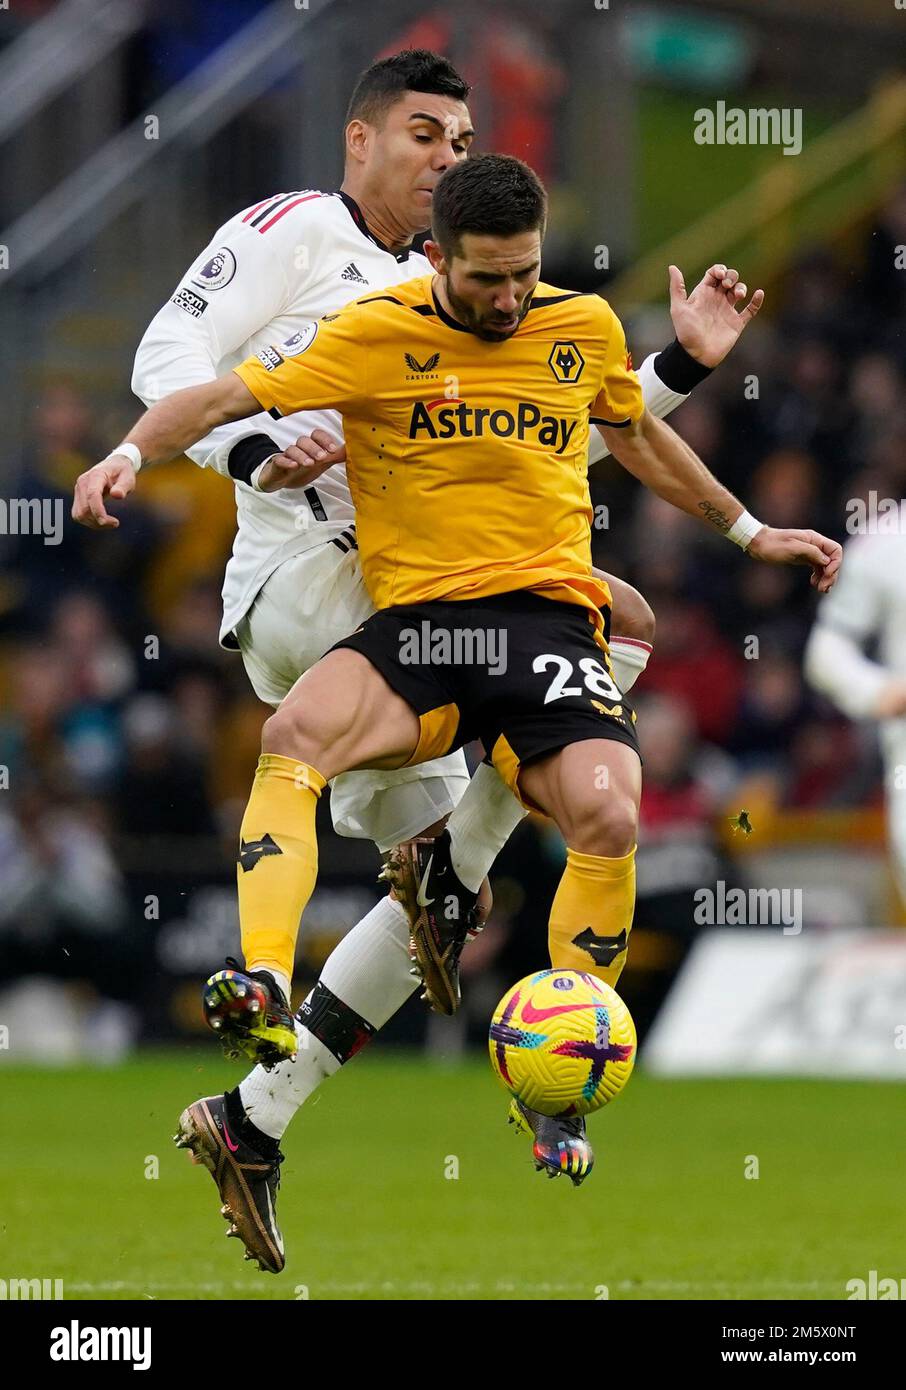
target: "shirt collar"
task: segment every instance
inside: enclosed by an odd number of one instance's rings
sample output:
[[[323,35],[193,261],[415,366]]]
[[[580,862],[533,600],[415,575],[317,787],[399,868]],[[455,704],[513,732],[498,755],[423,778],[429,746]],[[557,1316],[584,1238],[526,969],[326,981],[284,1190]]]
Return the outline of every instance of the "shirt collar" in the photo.
[[[436,293],[433,283],[431,284],[431,294],[436,314],[444,324],[457,331],[468,333],[471,332],[466,326],[451,316],[442,304]]]
[[[397,262],[402,263],[409,259],[411,247],[407,247],[400,250],[394,250],[381,241],[369,228],[364,215],[358,204],[349,194],[342,190],[338,190],[337,195],[343,202],[359,231],[381,250],[395,258]]]

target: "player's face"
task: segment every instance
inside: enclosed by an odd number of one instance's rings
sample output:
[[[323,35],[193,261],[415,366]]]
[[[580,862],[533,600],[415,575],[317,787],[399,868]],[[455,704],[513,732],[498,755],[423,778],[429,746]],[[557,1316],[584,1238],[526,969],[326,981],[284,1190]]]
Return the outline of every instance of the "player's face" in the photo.
[[[541,230],[537,230],[510,237],[501,237],[468,233],[463,235],[458,254],[448,262],[440,253],[435,243],[428,244],[437,255],[431,255],[432,264],[444,278],[445,293],[454,316],[481,339],[492,342],[503,342],[514,334],[528,311],[532,295],[539,280],[541,264]]]
[[[433,190],[446,169],[466,158],[474,134],[466,104],[440,95],[414,92],[406,94],[391,107],[381,128],[367,126],[367,155],[365,163],[369,185],[413,234],[429,229]]]

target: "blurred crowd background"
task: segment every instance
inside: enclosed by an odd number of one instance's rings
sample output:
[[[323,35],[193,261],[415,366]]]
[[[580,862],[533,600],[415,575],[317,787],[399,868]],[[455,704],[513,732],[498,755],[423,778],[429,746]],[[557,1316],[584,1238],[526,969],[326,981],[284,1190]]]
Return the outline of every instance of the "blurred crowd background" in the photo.
[[[237,943],[233,880],[234,847],[266,709],[253,697],[238,656],[217,646],[221,578],[235,528],[232,486],[184,460],[143,474],[116,532],[97,536],[67,518],[75,476],[104,455],[138,411],[128,389],[132,354],[147,320],[222,219],[281,185],[295,133],[287,114],[307,80],[308,49],[302,36],[294,70],[207,140],[190,211],[175,228],[161,204],[193,158],[185,145],[167,156],[163,174],[74,257],[12,283],[27,373],[8,402],[11,427],[1,484],[5,496],[60,502],[66,519],[58,545],[32,536],[0,536],[0,987],[52,976],[39,1007],[62,1001],[112,1050],[197,1027],[197,982]],[[903,921],[885,863],[881,769],[873,727],[848,723],[804,685],[800,658],[818,603],[805,571],[763,567],[642,489],[610,461],[592,470],[592,499],[608,523],[594,532],[595,562],[639,586],[658,617],[654,656],[636,689],[645,774],[639,857],[639,905],[624,989],[644,1030],[694,938],[693,888],[716,882],[811,882],[814,926],[891,924]],[[703,151],[691,141],[692,111],[720,95],[740,105],[801,104],[817,132],[833,131],[891,74],[882,33],[862,24],[866,52],[847,89],[808,104],[766,17],[748,5],[650,6],[666,26],[722,24],[728,55],[718,77],[666,46],[660,68],[641,39],[600,51],[619,70],[612,87],[632,98],[615,114],[606,90],[577,92],[570,56],[582,43],[568,10],[526,2],[482,5],[482,37],[428,5],[416,23],[362,24],[335,80],[341,109],[356,72],[379,53],[417,42],[446,49],[475,85],[482,147],[519,153],[553,184],[555,229],[547,278],[603,290],[627,321],[635,360],[670,341],[664,251],[662,290],[620,302],[621,274],[767,171],[798,165],[779,150]],[[684,268],[690,287],[712,259],[727,259],[770,294],[764,312],[731,357],[670,421],[756,516],[774,526],[812,526],[845,542],[848,501],[906,492],[906,271],[896,268],[896,248],[906,243],[906,186],[901,162],[837,235],[817,211],[778,246],[740,237],[701,244]],[[413,1005],[390,1027],[392,1037],[448,1047],[479,1034],[502,987],[544,960],[547,908],[564,859],[559,836],[533,819],[515,835],[492,876],[497,900],[491,924],[466,956],[470,1013],[455,1024],[434,1025]],[[110,100],[113,125],[124,130],[269,7],[248,0],[184,1],[148,10],[118,54],[124,76]],[[324,822],[321,881],[300,943],[299,986],[312,979],[332,944],[377,899],[375,848],[333,836]],[[310,177],[302,149],[289,185],[340,182],[340,119],[318,135],[322,166]],[[55,7],[14,0],[0,30],[2,62]],[[141,249],[137,286],[130,229],[160,206],[167,236],[156,257]],[[788,5],[785,18],[804,44],[830,22],[807,5]],[[614,150],[614,175],[604,191],[587,180]],[[613,138],[621,128],[639,156],[627,164]],[[5,224],[28,215],[5,190]],[[730,823],[745,808],[755,831],[747,837]],[[654,223],[674,187],[669,224]]]

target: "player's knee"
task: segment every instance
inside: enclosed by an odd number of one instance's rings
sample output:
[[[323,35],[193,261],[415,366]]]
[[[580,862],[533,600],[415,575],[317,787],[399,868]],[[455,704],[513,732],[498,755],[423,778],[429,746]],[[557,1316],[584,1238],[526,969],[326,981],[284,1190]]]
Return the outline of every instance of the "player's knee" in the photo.
[[[262,752],[292,757],[318,768],[329,736],[328,732],[319,727],[320,723],[315,713],[302,701],[285,703],[265,721],[262,731]]]
[[[627,855],[636,843],[638,815],[636,804],[631,797],[611,793],[604,797],[591,798],[570,809],[569,822],[563,829],[564,837],[569,847],[582,853],[609,858]]]
[[[613,634],[638,640],[653,645],[655,635],[656,621],[654,611],[641,593],[629,584],[620,593],[618,609],[614,613]]]

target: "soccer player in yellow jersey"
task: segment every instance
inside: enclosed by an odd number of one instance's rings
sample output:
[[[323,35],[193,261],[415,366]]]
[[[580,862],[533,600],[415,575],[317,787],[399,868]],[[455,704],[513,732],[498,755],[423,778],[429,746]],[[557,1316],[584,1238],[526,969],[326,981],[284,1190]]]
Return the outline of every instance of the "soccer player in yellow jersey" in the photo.
[[[769,562],[809,565],[818,591],[830,590],[840,562],[840,546],[813,531],[777,530],[756,523],[670,428],[646,413],[620,323],[605,301],[540,283],[541,246],[547,215],[545,192],[530,168],[510,157],[485,155],[448,169],[435,190],[428,256],[437,274],[359,299],[282,345],[273,345],[214,382],[174,393],[148,410],[126,440],[152,461],[172,457],[220,424],[267,409],[276,414],[321,406],[341,409],[363,573],[377,612],[304,674],[263,729],[262,754],[240,834],[247,859],[238,872],[242,942],[247,970],[290,970],[300,919],[317,879],[315,808],[326,781],[348,770],[412,765],[478,738],[516,794],[554,819],[566,842],[568,861],[550,913],[549,952],[554,966],[590,969],[614,985],[625,961],[634,903],[634,857],[641,774],[632,707],[616,684],[607,657],[608,589],[592,572],[587,457],[589,427],[597,426],[615,457],[648,487]],[[281,455],[264,463],[256,483],[262,490],[309,483],[318,471],[296,458]],[[588,1163],[581,1121],[568,1121],[571,1163]],[[424,899],[432,893],[430,861],[418,885]]]

